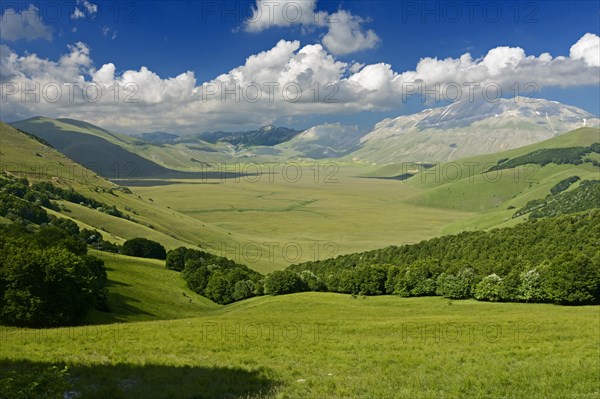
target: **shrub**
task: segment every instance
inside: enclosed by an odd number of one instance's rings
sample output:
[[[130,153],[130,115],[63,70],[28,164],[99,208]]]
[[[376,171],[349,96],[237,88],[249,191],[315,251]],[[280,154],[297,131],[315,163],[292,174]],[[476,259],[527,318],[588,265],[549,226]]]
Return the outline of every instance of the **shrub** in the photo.
[[[491,274],[483,278],[476,286],[474,294],[475,299],[482,301],[491,301],[493,302],[501,300],[501,292],[502,278],[495,274]]]
[[[43,369],[36,368],[17,372],[13,370],[0,380],[0,390],[2,398],[19,399],[29,399],[33,398],[40,399],[63,399],[65,397],[65,392],[69,390],[71,386],[67,379],[69,375],[67,366],[61,369],[55,366],[53,366]]]
[[[97,277],[103,265],[79,257],[63,248],[39,249],[32,245],[22,245],[17,246],[4,245],[4,256],[0,262],[0,319],[10,325],[33,327],[44,327],[76,324],[93,308],[102,300],[105,282]],[[90,266],[96,270],[90,270]]]
[[[327,287],[325,283],[317,276],[313,272],[308,270],[303,270],[299,275],[299,276],[303,283],[309,291],[326,291]]]
[[[166,259],[166,252],[164,247],[159,243],[155,241],[149,240],[145,238],[133,238],[125,242],[122,247],[122,253],[126,255],[147,258]]]
[[[555,303],[572,305],[591,304],[600,304],[600,256],[597,255],[591,259],[585,255],[568,252],[557,257],[548,267],[545,274],[544,286],[547,294],[550,300]]]
[[[255,286],[253,280],[240,280],[235,283],[233,293],[233,300],[237,301],[245,299],[254,296],[254,290]]]
[[[385,291],[385,284],[387,276],[385,269],[377,266],[362,266],[357,268],[356,268],[354,272],[359,291],[365,295],[382,295]]]
[[[208,281],[207,285],[204,291],[206,297],[213,301],[217,303],[224,304],[229,303],[233,301],[232,294],[230,286],[228,282],[220,273],[216,272],[211,275]]]
[[[300,277],[296,273],[285,270],[279,270],[271,273],[266,276],[264,286],[265,294],[274,295],[280,295],[303,291],[305,287]]]
[[[437,293],[447,298],[456,299],[466,299],[472,297],[473,290],[477,279],[477,277],[471,269],[467,268],[460,271],[457,275],[441,273],[437,280]]]
[[[168,251],[166,258],[166,268],[173,270],[179,271],[183,271],[185,266],[185,262],[186,248],[184,247],[180,247],[173,250]]]
[[[517,299],[527,302],[544,302],[547,298],[546,292],[544,290],[544,282],[541,273],[535,268],[523,272],[520,276],[521,278],[521,282],[518,289]]]

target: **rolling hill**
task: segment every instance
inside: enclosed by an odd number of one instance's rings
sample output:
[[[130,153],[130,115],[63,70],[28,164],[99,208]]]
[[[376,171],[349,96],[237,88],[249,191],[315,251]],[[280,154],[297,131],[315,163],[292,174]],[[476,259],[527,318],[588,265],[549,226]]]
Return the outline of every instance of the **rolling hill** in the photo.
[[[12,123],[11,125],[36,136],[46,141],[70,158],[96,172],[103,177],[114,180],[158,177],[165,178],[199,178],[207,176],[196,172],[207,171],[206,159],[213,161],[230,158],[226,152],[226,146],[217,146],[195,139],[190,143],[183,143],[171,145],[143,141],[137,138],[111,132],[86,122],[70,119],[53,119],[42,117],[35,117]]]
[[[600,178],[600,170],[588,161],[577,165],[569,164],[558,165],[553,163],[543,166],[529,164],[504,170],[487,172],[490,167],[498,164],[500,160],[516,158],[543,149],[589,146],[600,141],[600,128],[581,128],[542,142],[498,153],[466,158],[454,162],[440,163],[428,169],[422,169],[405,183],[425,190],[408,201],[436,208],[458,209],[478,212],[479,215],[447,225],[445,233],[457,232],[466,229],[481,229],[515,224],[523,218],[512,219],[513,207],[521,208],[530,200],[543,198],[550,193],[550,189],[560,181],[571,176],[578,176],[583,180]],[[394,172],[389,166],[385,171],[392,174],[407,170],[398,164]]]
[[[245,240],[235,234],[200,220],[182,214],[154,202],[152,198],[140,196],[130,190],[120,190],[120,186],[102,177],[77,163],[55,149],[48,146],[4,123],[0,122],[0,171],[27,178],[31,181],[50,181],[57,186],[65,188],[71,187],[81,194],[85,196],[118,208],[122,212],[130,219],[115,217],[83,205],[66,202],[62,204],[67,208],[60,216],[71,218],[85,226],[97,229],[110,241],[121,242],[126,239],[142,236],[161,242],[167,249],[182,246],[194,247],[201,242],[244,242]]]

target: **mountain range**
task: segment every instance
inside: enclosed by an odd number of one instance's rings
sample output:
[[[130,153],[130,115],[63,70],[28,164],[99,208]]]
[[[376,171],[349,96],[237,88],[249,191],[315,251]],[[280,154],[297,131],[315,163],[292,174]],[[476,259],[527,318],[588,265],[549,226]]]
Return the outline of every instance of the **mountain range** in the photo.
[[[363,132],[356,126],[337,123],[325,124],[299,130],[269,125],[258,129],[236,132],[210,132],[182,135],[160,131],[136,134],[130,136],[109,131],[86,122],[63,118],[55,119],[36,117],[12,123],[11,125],[47,141],[54,147],[76,161],[97,168],[100,174],[106,177],[114,177],[114,165],[136,164],[135,177],[176,176],[187,177],[180,172],[196,172],[211,164],[240,159],[255,162],[290,160],[339,158],[343,160],[376,164],[387,164],[405,162],[444,162],[466,157],[503,151],[539,142],[581,127],[595,127],[600,125],[598,117],[578,108],[553,101],[517,97],[513,99],[500,99],[495,102],[476,102],[460,101],[447,106],[424,110],[419,113],[384,119],[367,132]]]

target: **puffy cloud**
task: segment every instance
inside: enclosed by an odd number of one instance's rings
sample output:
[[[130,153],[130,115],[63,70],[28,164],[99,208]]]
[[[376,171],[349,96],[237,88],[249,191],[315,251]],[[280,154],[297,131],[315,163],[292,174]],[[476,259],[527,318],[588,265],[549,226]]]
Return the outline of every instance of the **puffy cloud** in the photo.
[[[487,68],[491,76],[498,76],[504,68],[513,69],[525,58],[525,52],[522,48],[502,47],[497,47],[497,48],[490,50],[484,58],[482,62]]]
[[[259,32],[272,27],[281,27],[297,25],[305,27],[325,27],[327,31],[322,40],[323,45],[334,55],[344,55],[376,47],[382,41],[373,30],[364,30],[363,25],[366,21],[361,17],[353,15],[348,11],[341,9],[334,13],[330,14],[324,11],[317,11],[317,0],[281,0],[276,2],[269,0],[258,0],[252,10],[252,16],[245,21],[244,27],[247,32]]]
[[[52,40],[52,32],[51,28],[45,25],[42,20],[38,9],[33,5],[29,5],[28,9],[17,12],[12,8],[7,8],[2,16],[0,16],[0,30],[2,33],[2,39],[8,41],[14,41],[22,39],[30,41],[37,39]]]
[[[585,35],[573,46],[570,56],[528,55],[519,47],[496,47],[480,58],[473,58],[468,52],[456,58],[422,58],[413,70],[397,72],[387,63],[365,65],[340,61],[321,44],[301,45],[299,41],[280,41],[270,49],[248,57],[243,64],[206,82],[197,82],[193,72],[188,71],[173,77],[161,77],[147,67],[119,72],[114,63],[108,63],[95,68],[88,47],[80,42],[70,45],[66,53],[54,61],[31,54],[18,55],[6,45],[1,45],[0,53],[3,117],[12,120],[37,115],[82,119],[105,126],[138,131],[162,130],[195,131],[250,127],[288,118],[300,118],[305,115],[353,113],[368,110],[382,110],[400,108],[406,95],[423,93],[430,97],[443,91],[445,85],[479,85],[479,96],[483,85],[493,84],[512,95],[515,82],[519,84],[523,92],[531,92],[524,85],[531,82],[541,87],[552,86],[562,87],[600,84],[600,66],[594,65],[589,51],[590,35]],[[32,87],[37,83],[42,87],[40,102],[24,101],[19,92],[23,86]],[[63,87],[63,95],[57,100],[45,98],[43,87]],[[68,96],[67,87],[75,87]],[[100,96],[92,95],[99,90]]]
[[[327,48],[331,52],[338,55],[343,55],[376,47],[381,41],[373,30],[364,31],[361,26],[365,21],[361,18],[353,15],[346,11],[340,10],[330,16],[329,21],[329,29],[327,33],[323,38],[323,43]]]
[[[103,65],[100,69],[96,71],[91,73],[93,81],[99,83],[106,84],[110,84],[114,81],[115,77],[115,72],[116,68],[113,63],[109,63]]]
[[[600,66],[600,38],[597,34],[587,33],[582,37],[570,48],[570,57],[574,59],[583,59],[588,65],[593,66]]]
[[[249,32],[257,32],[274,27],[282,27],[296,25],[307,25],[322,24],[326,15],[325,13],[320,13],[316,11],[316,0],[280,0],[276,1],[268,0],[257,0],[255,7],[252,8],[252,16],[247,19],[244,23],[245,30]]]

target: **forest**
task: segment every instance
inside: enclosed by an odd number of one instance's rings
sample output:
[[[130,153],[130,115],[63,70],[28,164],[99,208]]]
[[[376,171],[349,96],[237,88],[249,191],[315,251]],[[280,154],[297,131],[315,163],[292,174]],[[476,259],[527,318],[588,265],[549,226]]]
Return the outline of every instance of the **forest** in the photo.
[[[377,250],[340,256],[336,258],[291,265],[287,270],[300,275],[308,271],[315,275],[329,291],[361,295],[389,294],[407,297],[413,296],[438,295],[454,299],[474,298],[478,300],[518,302],[545,302],[569,305],[600,304],[600,253],[596,250],[600,245],[600,210],[591,211],[552,218],[532,219],[513,227],[483,231],[464,232],[459,234],[439,237],[412,245],[392,246]]]

